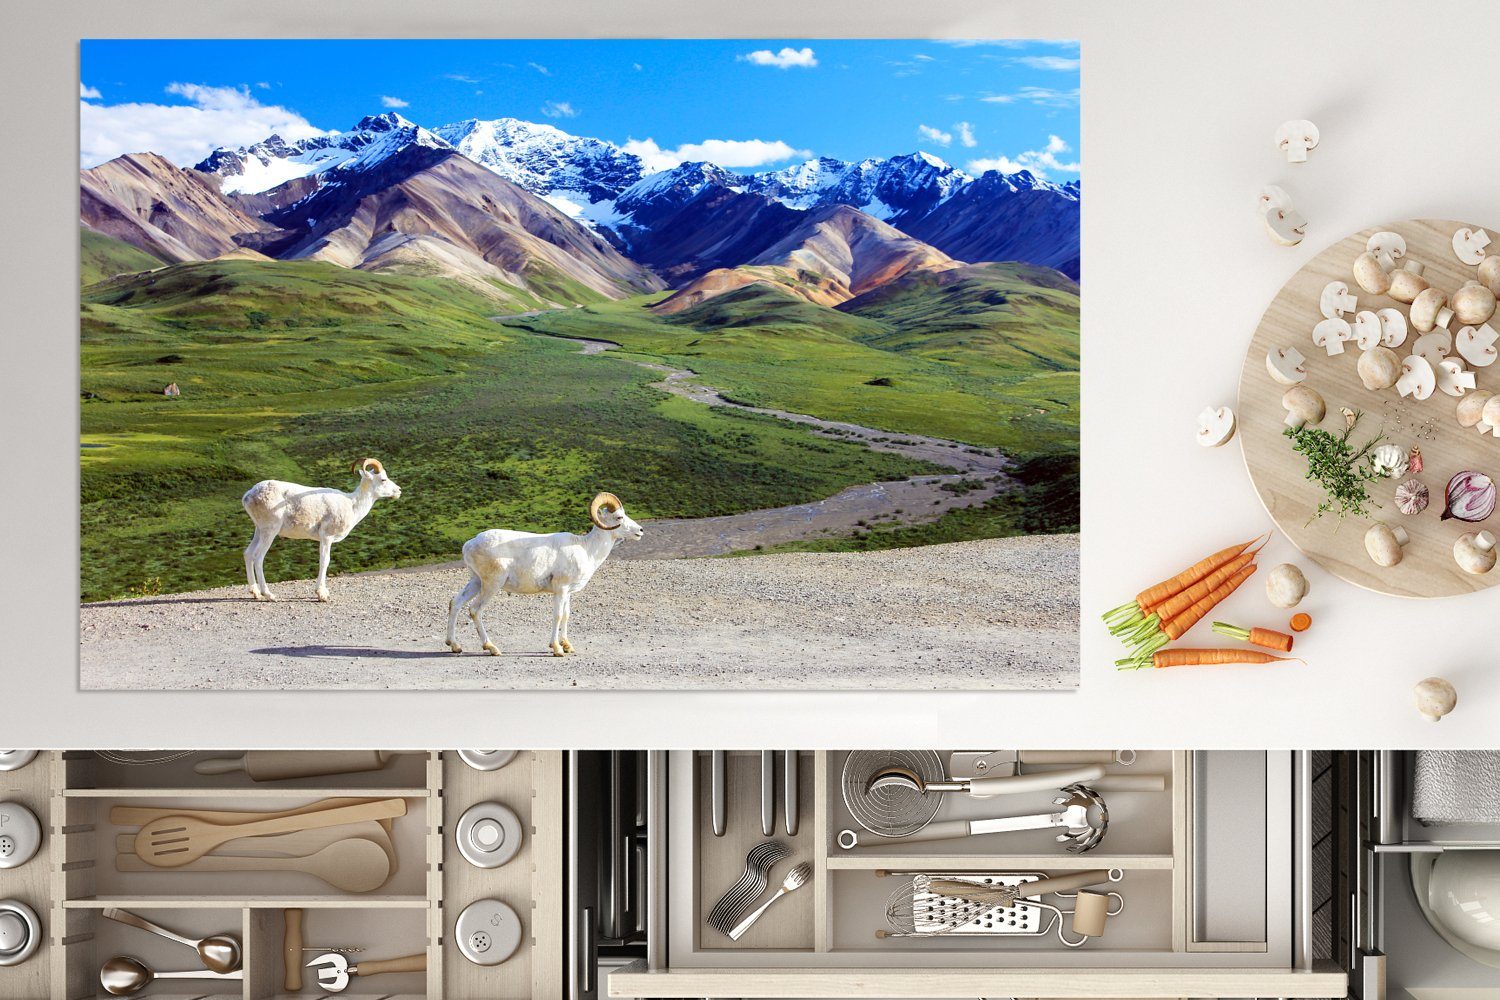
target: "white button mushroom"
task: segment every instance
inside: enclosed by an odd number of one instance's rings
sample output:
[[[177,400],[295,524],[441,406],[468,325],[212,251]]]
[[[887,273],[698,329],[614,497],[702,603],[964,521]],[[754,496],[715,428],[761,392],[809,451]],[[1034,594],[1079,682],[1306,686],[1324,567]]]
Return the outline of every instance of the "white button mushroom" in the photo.
[[[1262,190],[1257,205],[1257,212],[1263,222],[1272,241],[1284,246],[1294,246],[1300,243],[1306,234],[1307,222],[1295,208],[1289,195],[1277,185],[1267,185]]]
[[[1489,255],[1478,266],[1478,280],[1500,297],[1500,256]]]
[[[1341,281],[1328,282],[1321,293],[1319,303],[1321,312],[1325,318],[1340,318],[1347,312],[1351,312],[1357,309],[1358,299],[1349,293],[1348,285]]]
[[[1450,683],[1444,679],[1436,677],[1429,677],[1418,683],[1414,689],[1416,706],[1420,714],[1431,721],[1436,722],[1455,709],[1457,702],[1456,691]]]
[[[1447,328],[1454,314],[1447,306],[1447,297],[1441,290],[1429,287],[1418,294],[1411,304],[1410,311],[1410,322],[1412,327],[1421,332],[1428,332],[1437,327]]]
[[[1453,234],[1452,243],[1455,254],[1464,264],[1479,265],[1485,257],[1485,248],[1491,243],[1491,238],[1483,229],[1475,230],[1460,228]]]
[[[1383,231],[1372,235],[1367,242],[1366,251],[1372,254],[1380,268],[1388,274],[1395,268],[1397,260],[1405,257],[1407,250],[1405,239],[1395,232]]]
[[[1283,395],[1282,404],[1287,411],[1286,426],[1294,428],[1300,428],[1309,423],[1316,424],[1322,421],[1327,412],[1323,398],[1315,391],[1304,385],[1296,385],[1287,390]]]
[[[1377,315],[1380,319],[1382,327],[1382,344],[1387,347],[1394,348],[1400,347],[1406,340],[1408,331],[1405,315],[1398,309],[1388,307],[1377,310]]]
[[[1362,290],[1370,294],[1377,295],[1385,294],[1390,288],[1391,280],[1387,269],[1381,267],[1377,257],[1368,251],[1361,254],[1355,259],[1352,269],[1353,277]]]
[[[1196,439],[1199,445],[1205,447],[1218,447],[1228,442],[1234,435],[1236,428],[1236,420],[1233,411],[1227,407],[1206,407],[1198,416],[1198,428]]]
[[[1308,151],[1316,147],[1320,140],[1319,129],[1309,120],[1289,120],[1277,128],[1274,138],[1277,147],[1286,154],[1288,162],[1293,163],[1306,162]]]
[[[1454,559],[1465,572],[1475,575],[1484,575],[1494,569],[1497,561],[1496,538],[1488,531],[1465,533],[1454,543]]]
[[[1294,385],[1306,379],[1307,371],[1302,366],[1306,359],[1294,348],[1273,348],[1267,355],[1267,369],[1273,380],[1283,385]]]
[[[1352,327],[1354,340],[1359,349],[1367,351],[1380,343],[1382,335],[1382,326],[1380,318],[1374,311],[1362,310],[1357,313]]]
[[[1449,304],[1454,314],[1462,324],[1475,325],[1486,323],[1495,313],[1497,301],[1495,293],[1479,282],[1471,280],[1454,293]]]
[[[1469,390],[1474,389],[1476,385],[1475,375],[1465,370],[1461,360],[1452,358],[1441,361],[1436,367],[1436,377],[1439,390],[1450,396],[1461,397]]]
[[[1383,523],[1377,523],[1367,531],[1364,540],[1367,552],[1372,560],[1379,566],[1389,568],[1401,563],[1403,556],[1403,547],[1410,542],[1409,533],[1401,526],[1392,527]]]
[[[1357,371],[1365,387],[1373,391],[1387,389],[1394,385],[1402,373],[1401,360],[1395,352],[1383,346],[1377,345],[1362,353],[1357,366]]]
[[[1329,356],[1343,354],[1345,344],[1353,339],[1353,330],[1348,322],[1339,318],[1324,319],[1314,327],[1312,339],[1315,346],[1324,348]]]
[[[1411,353],[1425,359],[1431,365],[1435,367],[1443,360],[1451,356],[1453,337],[1447,330],[1435,330],[1418,338],[1411,347]]]
[[[1407,261],[1402,268],[1391,272],[1391,285],[1387,293],[1390,298],[1405,304],[1411,304],[1418,294],[1430,287],[1430,284],[1423,275],[1425,269],[1423,264],[1417,261]]]
[[[1308,582],[1300,569],[1294,564],[1285,563],[1277,566],[1269,572],[1266,582],[1266,594],[1271,603],[1279,608],[1288,609],[1296,607],[1306,595],[1309,589]]]
[[[1428,399],[1436,389],[1436,374],[1431,364],[1424,358],[1418,355],[1413,355],[1406,358],[1402,367],[1403,375],[1397,380],[1396,387],[1402,397],[1410,396],[1419,401]]]
[[[1473,368],[1487,368],[1497,360],[1497,351],[1494,345],[1500,336],[1493,328],[1486,324],[1476,328],[1472,326],[1464,326],[1458,332],[1455,338],[1455,347],[1459,355]]]
[[[1461,427],[1468,428],[1479,426],[1483,421],[1483,410],[1495,393],[1485,390],[1480,390],[1468,394],[1461,398],[1457,406],[1457,421]],[[1485,433],[1487,427],[1481,428],[1480,433]]]

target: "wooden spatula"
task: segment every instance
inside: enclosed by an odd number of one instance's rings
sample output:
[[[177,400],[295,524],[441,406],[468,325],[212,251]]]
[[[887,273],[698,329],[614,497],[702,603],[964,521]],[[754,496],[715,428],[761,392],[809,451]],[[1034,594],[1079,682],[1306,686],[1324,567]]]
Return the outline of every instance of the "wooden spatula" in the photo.
[[[379,845],[363,839],[352,839],[337,842],[311,855],[300,857],[268,857],[210,854],[188,864],[175,866],[172,870],[185,873],[268,872],[298,872],[313,876],[344,892],[359,893],[374,891],[389,881],[391,870],[389,858]],[[121,854],[116,856],[116,870],[123,872],[161,871],[160,867],[148,865],[137,855]]]
[[[395,798],[307,813],[232,824],[216,824],[184,816],[171,816],[152,821],[136,833],[136,854],[156,867],[178,867],[199,859],[226,842],[244,837],[280,834],[357,822],[397,817],[406,814],[405,799]]]

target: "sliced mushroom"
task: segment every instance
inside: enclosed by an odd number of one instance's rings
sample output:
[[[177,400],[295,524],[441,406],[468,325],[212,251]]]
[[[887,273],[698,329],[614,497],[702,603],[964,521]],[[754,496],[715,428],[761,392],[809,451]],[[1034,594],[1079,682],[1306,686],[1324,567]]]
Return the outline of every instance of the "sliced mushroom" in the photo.
[[[1315,346],[1324,348],[1330,357],[1344,352],[1344,344],[1354,338],[1352,328],[1348,322],[1339,318],[1324,319],[1314,327],[1312,340]]]
[[[1379,317],[1374,311],[1362,310],[1356,314],[1352,328],[1354,341],[1361,350],[1367,350],[1379,344],[1382,336],[1382,325]]]
[[[1377,345],[1362,353],[1357,366],[1357,371],[1365,387],[1373,391],[1387,389],[1394,385],[1402,372],[1401,360],[1395,352],[1383,346]]]
[[[1487,531],[1465,533],[1454,543],[1454,558],[1463,570],[1474,575],[1483,575],[1493,570],[1497,562],[1496,539],[1494,535]]]
[[[1441,361],[1436,367],[1436,374],[1438,389],[1448,395],[1456,397],[1463,397],[1468,390],[1474,389],[1476,384],[1475,375],[1464,368],[1461,360],[1451,358]]]
[[[1488,367],[1497,360],[1497,351],[1494,345],[1500,336],[1493,328],[1487,324],[1477,327],[1465,326],[1460,329],[1455,337],[1455,350],[1471,367],[1478,368]]]
[[[1478,279],[1499,297],[1500,295],[1500,256],[1490,255],[1481,262],[1478,268]]]
[[[1391,299],[1410,305],[1419,294],[1431,286],[1424,276],[1424,265],[1417,261],[1407,261],[1402,268],[1391,272],[1391,286],[1387,293]]]
[[[1397,260],[1405,257],[1407,250],[1405,239],[1395,232],[1383,231],[1372,235],[1367,242],[1366,251],[1373,254],[1381,269],[1387,273],[1394,270]]]
[[[1436,373],[1426,359],[1418,355],[1413,355],[1406,358],[1402,367],[1403,375],[1397,380],[1396,387],[1401,397],[1411,396],[1418,401],[1428,399],[1436,389]]]
[[[1377,523],[1367,531],[1364,540],[1367,553],[1376,564],[1383,567],[1392,567],[1402,562],[1404,546],[1410,542],[1410,536],[1402,526],[1392,527],[1383,523]]]
[[[1381,341],[1384,346],[1391,348],[1400,347],[1407,339],[1408,328],[1405,315],[1398,309],[1388,307],[1377,310],[1377,315],[1380,319],[1382,326],[1382,336]]]
[[[1421,332],[1428,332],[1437,327],[1447,328],[1455,313],[1446,305],[1447,297],[1441,290],[1429,287],[1418,294],[1411,304],[1410,311],[1410,322],[1412,327]]]
[[[1469,325],[1476,325],[1485,323],[1495,314],[1497,301],[1495,293],[1479,282],[1471,280],[1453,294],[1449,304],[1454,314],[1461,323]]]
[[[1382,268],[1376,256],[1368,251],[1361,254],[1355,259],[1352,270],[1356,282],[1363,291],[1374,295],[1384,295],[1390,288],[1391,280],[1387,269]]]
[[[1431,365],[1435,367],[1443,360],[1451,356],[1453,339],[1452,334],[1445,330],[1435,330],[1418,338],[1411,347],[1411,353],[1425,359]]]
[[[1486,402],[1482,412],[1480,421],[1475,428],[1482,434],[1487,432],[1500,439],[1500,395],[1493,395]]]
[[[1218,447],[1228,442],[1234,435],[1236,428],[1236,420],[1233,411],[1227,407],[1206,407],[1198,416],[1198,429],[1196,437],[1198,445],[1206,447]]]
[[[1346,312],[1351,312],[1357,309],[1358,299],[1349,293],[1348,285],[1341,281],[1335,281],[1327,284],[1321,293],[1319,303],[1321,312],[1325,318],[1342,318]]]
[[[1319,130],[1310,120],[1289,120],[1277,128],[1274,138],[1277,148],[1285,152],[1288,162],[1294,163],[1306,162],[1308,151],[1317,146],[1320,140]]]
[[[1306,359],[1294,348],[1273,348],[1267,355],[1267,369],[1273,380],[1283,385],[1294,385],[1306,379],[1307,371],[1302,366]]]
[[[1305,385],[1296,385],[1287,390],[1283,395],[1282,404],[1287,411],[1286,426],[1299,429],[1308,423],[1316,424],[1322,421],[1326,414],[1326,405],[1321,395]]]
[[[1266,227],[1268,234],[1273,241],[1283,246],[1295,246],[1305,237],[1307,222],[1296,210],[1289,195],[1277,185],[1263,186],[1257,205],[1257,211]]]
[[[1479,265],[1485,257],[1485,248],[1491,243],[1491,238],[1483,229],[1473,230],[1466,228],[1460,228],[1453,234],[1452,243],[1455,254],[1464,264]]]
[[[1468,394],[1461,398],[1457,406],[1457,420],[1460,426],[1465,428],[1476,427],[1482,423],[1484,408],[1495,394],[1486,390],[1479,390]]]

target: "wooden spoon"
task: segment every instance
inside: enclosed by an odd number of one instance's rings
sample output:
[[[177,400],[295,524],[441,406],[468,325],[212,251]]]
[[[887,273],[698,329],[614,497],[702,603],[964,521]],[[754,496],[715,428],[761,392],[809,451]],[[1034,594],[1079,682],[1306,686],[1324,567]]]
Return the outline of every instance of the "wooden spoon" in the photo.
[[[351,839],[338,842],[311,855],[300,857],[267,857],[209,854],[187,865],[176,866],[176,870],[191,872],[293,871],[313,875],[341,891],[359,893],[373,891],[386,883],[391,873],[390,859],[379,845],[363,839]],[[123,872],[161,871],[137,856],[121,854],[116,856],[116,869]]]
[[[136,835],[136,854],[148,862],[159,867],[177,867],[202,858],[215,848],[229,841],[252,836],[265,836],[400,816],[406,813],[406,800],[395,798],[308,813],[232,824],[211,823],[185,816],[167,816],[147,824]]]

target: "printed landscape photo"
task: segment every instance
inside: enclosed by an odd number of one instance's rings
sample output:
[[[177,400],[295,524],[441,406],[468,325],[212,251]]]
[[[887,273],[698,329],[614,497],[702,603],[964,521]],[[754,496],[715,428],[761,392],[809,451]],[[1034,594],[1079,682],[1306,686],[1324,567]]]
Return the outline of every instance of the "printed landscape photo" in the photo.
[[[80,43],[81,686],[94,689],[420,688],[1068,688],[1078,683],[1080,56],[1075,42],[1042,40],[484,41],[97,40]]]

